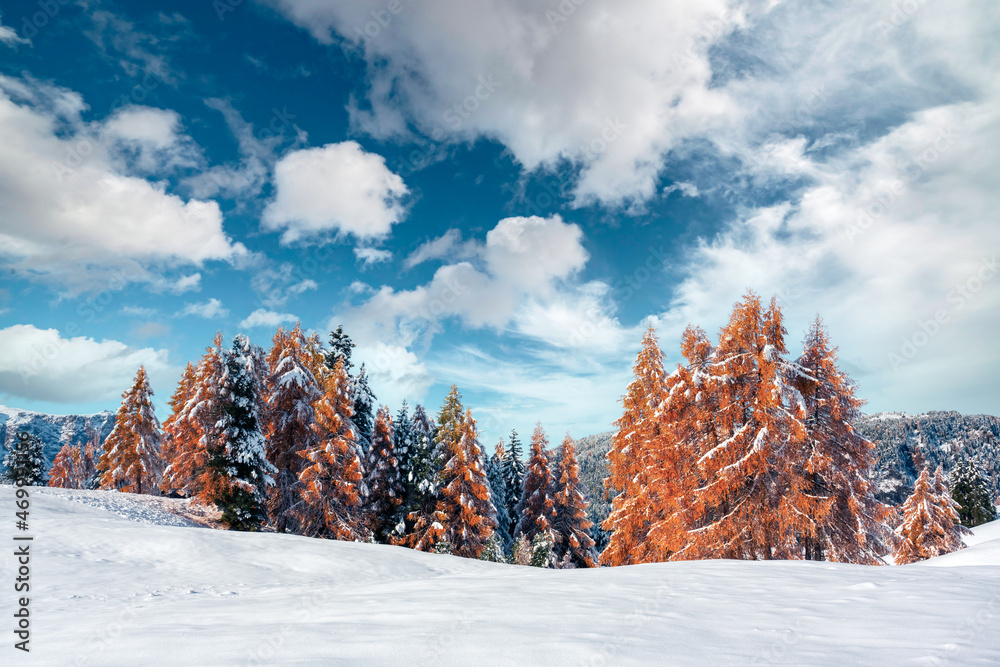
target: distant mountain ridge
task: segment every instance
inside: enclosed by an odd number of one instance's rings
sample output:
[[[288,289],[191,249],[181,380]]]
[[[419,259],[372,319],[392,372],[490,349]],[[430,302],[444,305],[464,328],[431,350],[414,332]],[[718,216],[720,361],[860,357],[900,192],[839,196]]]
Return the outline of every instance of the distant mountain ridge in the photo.
[[[913,463],[914,455],[922,459],[933,469],[941,463],[948,473],[959,461],[976,458],[989,474],[994,503],[1000,502],[1000,417],[988,415],[964,415],[955,411],[933,411],[914,415],[897,412],[877,413],[861,417],[854,425],[858,432],[876,444],[877,460],[875,478],[879,499],[886,504],[898,505],[910,494],[919,471]],[[613,430],[577,439],[577,450],[581,468],[581,478],[586,484],[591,502],[590,519],[599,525],[610,511],[610,501],[604,497],[603,481],[607,473],[606,455],[610,448]]]
[[[107,411],[86,415],[53,415],[3,406],[0,406],[0,462],[11,446],[18,432],[24,431],[36,436],[44,443],[44,452],[46,460],[50,464],[61,447],[66,444],[80,445],[86,443],[96,434],[102,444],[114,427],[115,413]]]

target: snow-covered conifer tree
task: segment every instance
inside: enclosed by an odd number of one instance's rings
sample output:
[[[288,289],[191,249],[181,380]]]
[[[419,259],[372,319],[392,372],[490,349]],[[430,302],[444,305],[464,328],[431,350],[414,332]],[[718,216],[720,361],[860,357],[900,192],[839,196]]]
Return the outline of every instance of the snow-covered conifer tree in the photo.
[[[214,337],[213,342],[195,368],[188,365],[170,402],[173,411],[164,426],[165,438],[164,450],[166,467],[161,482],[161,490],[182,492],[202,503],[210,503],[210,492],[212,473],[207,469],[209,447],[215,436],[215,426],[221,415],[221,402],[220,395],[225,368],[226,351],[222,346],[221,332]]]
[[[161,427],[152,402],[152,393],[144,367],[140,366],[132,387],[124,393],[122,403],[116,415],[114,427],[104,444],[104,449],[99,466],[102,471],[101,488],[116,489],[126,492],[157,495],[163,468],[160,450],[162,439]]]
[[[552,474],[547,450],[548,440],[541,423],[537,423],[532,436],[530,457],[523,482],[520,502],[517,508],[519,519],[514,532],[518,536],[523,534],[532,540],[539,532],[546,532],[551,529],[554,516],[554,503],[552,495]]]
[[[78,489],[82,487],[81,480],[78,479],[77,471],[81,466],[81,452],[79,447],[66,443],[60,449],[54,458],[49,474],[48,486],[56,488]]]
[[[579,476],[579,465],[576,458],[574,442],[568,433],[558,451],[557,474],[553,486],[554,517],[552,527],[554,556],[558,561],[566,558],[577,567],[596,567],[598,558],[590,532],[591,522],[587,517],[586,511],[589,504],[584,495],[582,483]]]
[[[367,473],[367,487],[368,491],[367,506],[370,528],[376,540],[383,543],[388,541],[390,532],[395,528],[398,509],[402,502],[405,492],[396,454],[392,419],[388,407],[382,405],[377,413],[372,438],[372,445],[368,453],[368,460],[364,467]]]
[[[435,428],[421,405],[417,405],[414,411],[412,423],[412,442],[405,482],[406,496],[401,513],[401,520],[394,530],[392,540],[396,544],[423,551],[433,551],[435,543],[440,539],[444,529],[437,506],[440,477],[440,462],[435,455]]]
[[[611,510],[603,525],[609,536],[608,544],[601,556],[601,563],[614,566],[643,562],[648,532],[654,520],[650,515],[649,500],[652,489],[649,471],[655,469],[651,464],[651,451],[659,445],[659,430],[656,415],[664,395],[663,356],[651,326],[644,335],[641,349],[634,366],[635,379],[629,385],[623,400],[623,416],[615,423],[618,428],[612,438],[612,444],[608,454],[608,475],[605,479],[605,485],[609,492],[614,494]]]
[[[270,369],[267,384],[267,401],[268,417],[265,433],[268,449],[268,460],[276,469],[275,484],[272,488],[268,504],[269,517],[277,532],[295,531],[295,526],[291,508],[297,503],[296,491],[301,472],[305,466],[304,452],[314,450],[319,440],[315,426],[316,415],[313,405],[322,395],[316,377],[310,369],[312,358],[306,347],[306,341],[297,323],[291,331],[278,327],[267,361]]]
[[[12,484],[23,486],[41,486],[45,481],[45,474],[46,462],[44,456],[42,441],[35,435],[25,432],[18,432],[15,437],[15,441],[4,459],[4,477]]]
[[[496,528],[495,509],[492,502],[485,468],[484,453],[478,439],[478,431],[470,410],[464,411],[457,387],[453,385],[439,415],[436,445],[436,454],[441,463],[438,509],[438,520],[444,528],[443,539],[449,542],[455,555],[472,558],[478,557],[486,541]]]
[[[354,412],[352,420],[355,432],[355,440],[360,448],[363,463],[371,447],[374,422],[376,399],[369,386],[367,372],[363,363],[353,381],[352,395]]]
[[[512,547],[511,526],[507,500],[506,483],[503,476],[503,465],[506,454],[502,439],[496,444],[494,456],[488,458],[487,465],[487,477],[490,486],[493,503],[496,510],[497,526],[496,534],[504,551],[509,552]]]
[[[940,499],[934,492],[934,484],[928,469],[924,467],[915,483],[913,492],[902,505],[903,521],[897,532],[900,538],[894,556],[895,562],[900,565],[912,563],[951,552],[956,549],[953,537],[954,529],[954,520],[947,517],[947,511],[941,512]],[[945,510],[952,509],[948,505]],[[947,525],[950,520],[952,525]]]
[[[262,348],[252,344],[244,334],[234,336],[232,349],[225,361],[225,373],[222,384],[220,418],[214,430],[216,438],[209,450],[208,468],[220,483],[213,485],[211,501],[222,511],[221,521],[234,530],[257,530],[267,519],[267,501],[269,488],[273,486],[275,469],[267,460],[265,439],[262,431],[264,403],[263,397],[266,360]]]
[[[718,443],[707,441],[697,464],[703,481],[693,494],[694,517],[690,546],[681,557],[685,558],[786,559],[803,557],[799,536],[816,534],[820,523],[830,511],[831,499],[815,496],[804,456],[806,436],[803,405],[789,382],[793,366],[785,360],[783,314],[774,299],[765,311],[758,296],[750,291],[734,309],[727,326],[723,328],[713,362],[714,383],[705,389],[714,393],[718,402],[715,414]]]
[[[346,372],[350,375],[353,365],[351,358],[353,349],[356,345],[344,331],[342,325],[338,325],[337,329],[330,333],[330,347],[325,359],[327,368],[332,372],[338,360],[343,360]]]
[[[952,498],[959,506],[958,513],[961,525],[971,528],[997,519],[996,508],[990,496],[988,475],[978,460],[973,459],[960,461],[951,474],[951,492]]]
[[[316,435],[313,445],[303,451],[301,455],[306,464],[299,476],[301,498],[292,511],[303,534],[340,540],[363,540],[370,535],[365,526],[362,487],[362,468],[351,425],[352,403],[350,397],[350,381],[342,360],[337,360],[333,371],[325,379],[324,392],[316,404],[315,419],[312,427]]]
[[[793,374],[793,384],[803,399],[805,435],[804,465],[811,479],[811,495],[829,499],[829,507],[816,517],[816,535],[805,533],[801,536],[807,559],[821,559],[872,565],[881,564],[881,556],[889,551],[893,540],[892,531],[885,523],[890,511],[875,498],[875,487],[872,479],[875,462],[875,446],[856,432],[851,424],[860,416],[864,401],[854,396],[854,384],[849,377],[837,368],[837,350],[831,346],[822,319],[816,318],[806,336],[803,353]]]
[[[523,452],[520,440],[516,431],[512,429],[509,442],[509,446],[506,450],[502,463],[502,472],[505,484],[506,496],[506,509],[508,516],[508,521],[513,537],[513,533],[519,519],[517,507],[520,501],[526,468],[522,458]]]

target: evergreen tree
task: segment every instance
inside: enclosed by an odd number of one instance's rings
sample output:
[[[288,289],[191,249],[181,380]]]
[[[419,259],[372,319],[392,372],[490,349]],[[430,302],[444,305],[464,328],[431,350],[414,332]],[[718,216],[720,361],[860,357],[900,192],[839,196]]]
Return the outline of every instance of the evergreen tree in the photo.
[[[164,425],[165,441],[164,449],[166,466],[161,483],[161,490],[181,492],[202,503],[211,503],[211,489],[216,485],[212,480],[213,473],[208,469],[209,449],[215,437],[215,426],[222,414],[220,393],[225,372],[225,350],[222,346],[222,336],[220,331],[213,339],[213,345],[208,348],[196,368],[188,365],[170,402],[173,412]]]
[[[977,460],[961,460],[952,472],[951,477],[951,491],[952,499],[959,505],[958,514],[960,523],[968,529],[997,519],[996,509],[990,497],[988,475]]]
[[[486,474],[483,450],[479,443],[476,423],[468,409],[462,414],[462,406],[457,387],[453,386],[440,413],[437,443],[437,455],[441,463],[438,509],[438,521],[444,526],[443,539],[449,542],[455,555],[471,558],[478,557],[486,541],[496,528],[495,510],[490,495],[490,489]]]
[[[365,540],[370,534],[364,527],[361,460],[353,440],[354,435],[351,425],[352,404],[350,398],[350,381],[342,361],[338,360],[332,373],[325,378],[324,392],[317,402],[313,426],[316,436],[313,445],[300,453],[306,464],[299,476],[300,500],[291,510],[304,535],[351,541]]]
[[[597,563],[597,555],[594,541],[590,534],[591,523],[587,517],[588,502],[585,497],[579,475],[579,465],[576,458],[574,442],[567,433],[558,453],[558,470],[553,487],[553,495],[554,515],[552,529],[554,542],[553,549],[554,557],[558,560],[566,559],[576,567],[595,567]]]
[[[412,442],[405,482],[406,496],[401,513],[401,519],[393,531],[392,543],[423,551],[433,551],[444,530],[437,507],[440,476],[440,462],[435,455],[436,430],[422,406],[416,405],[412,422]]]
[[[262,432],[265,353],[260,347],[251,344],[246,335],[240,334],[234,337],[232,349],[225,361],[226,372],[222,383],[221,402],[221,417],[216,427],[218,438],[211,450],[208,467],[221,482],[213,490],[212,502],[222,511],[221,521],[234,530],[256,530],[267,520],[266,504],[268,491],[274,484],[273,475],[276,471],[266,458],[266,443]]]
[[[515,539],[513,552],[510,561],[513,564],[523,566],[530,566],[532,558],[532,544],[525,534],[521,534]]]
[[[895,562],[900,565],[907,564],[948,553],[964,546],[959,536],[956,543],[954,524],[957,514],[953,517],[949,516],[949,512],[955,512],[950,505],[941,506],[941,497],[935,494],[933,481],[930,476],[928,468],[924,467],[915,484],[913,492],[902,505],[903,521],[897,532],[900,538],[894,556]]]
[[[525,464],[522,459],[523,453],[517,432],[512,429],[510,436],[509,447],[506,451],[502,463],[502,473],[505,484],[506,496],[506,509],[508,516],[508,524],[512,532],[512,537],[519,518],[517,507],[520,502],[524,477],[526,471]]]
[[[487,465],[487,477],[490,487],[492,500],[496,511],[497,523],[496,534],[504,551],[509,552],[512,547],[511,526],[507,500],[506,485],[503,475],[503,465],[506,454],[502,439],[496,445],[494,456],[488,458]]]
[[[44,458],[43,443],[37,436],[24,432],[18,432],[16,440],[4,459],[4,477],[9,483],[21,486],[40,486],[44,484],[46,463]]]
[[[408,479],[410,467],[410,459],[414,449],[414,427],[407,402],[404,400],[393,421],[393,445],[398,464],[401,481],[404,487],[404,499],[409,492]]]
[[[382,405],[377,413],[374,427],[372,443],[365,468],[367,472],[368,508],[370,528],[377,541],[387,543],[390,531],[395,527],[398,508],[401,504],[405,493],[395,449],[392,418],[387,407]]]
[[[297,323],[291,331],[278,327],[267,360],[270,371],[267,382],[267,399],[268,417],[265,433],[268,460],[277,470],[268,503],[268,515],[277,532],[295,531],[295,522],[291,510],[298,500],[296,492],[301,474],[306,464],[303,453],[317,449],[320,440],[315,427],[316,415],[313,405],[323,396],[317,379],[310,369],[313,361],[300,327]]]
[[[124,492],[157,494],[163,467],[160,451],[162,439],[161,427],[151,400],[152,393],[144,367],[140,366],[132,387],[124,393],[122,403],[116,415],[114,427],[104,444],[104,450],[99,467],[102,471],[101,487],[105,489],[118,489]]]
[[[601,563],[614,566],[643,562],[648,534],[655,520],[651,515],[649,494],[654,490],[648,473],[656,467],[651,465],[652,451],[659,443],[660,434],[657,411],[664,396],[663,356],[651,326],[644,335],[641,349],[634,366],[635,380],[629,385],[623,398],[623,415],[615,424],[618,429],[612,439],[612,446],[608,453],[608,475],[604,482],[609,494],[614,494],[611,511],[604,522],[604,529],[610,533],[608,544],[601,556]]]
[[[497,533],[493,533],[487,540],[479,556],[480,560],[499,563],[507,563],[501,539]]]
[[[343,360],[346,372],[350,375],[353,365],[351,360],[352,350],[356,345],[344,331],[342,325],[338,325],[337,329],[330,334],[330,348],[326,356],[325,360],[327,368],[332,371],[338,360]]]
[[[864,402],[854,396],[854,383],[836,366],[837,350],[831,346],[821,319],[817,318],[808,331],[793,383],[803,400],[805,411],[805,467],[810,477],[811,495],[829,500],[829,506],[815,516],[817,532],[801,534],[806,559],[837,561],[873,565],[881,563],[880,556],[890,550],[892,531],[885,523],[890,511],[876,499],[872,478],[875,462],[875,446],[856,432],[851,425],[860,415]]]
[[[554,567],[555,563],[553,549],[554,542],[551,530],[542,530],[535,534],[531,542],[531,550],[530,567],[549,568]]]
[[[367,456],[371,447],[374,424],[374,419],[376,399],[369,386],[365,365],[362,364],[353,382],[352,394],[354,415],[352,419],[355,432],[355,439],[363,456]]]
[[[531,448],[531,456],[528,463],[522,487],[521,500],[517,508],[519,519],[514,532],[518,536],[523,534],[532,540],[539,532],[546,532],[551,529],[554,516],[554,503],[552,495],[552,476],[547,449],[548,441],[541,423],[537,423],[532,437]]]

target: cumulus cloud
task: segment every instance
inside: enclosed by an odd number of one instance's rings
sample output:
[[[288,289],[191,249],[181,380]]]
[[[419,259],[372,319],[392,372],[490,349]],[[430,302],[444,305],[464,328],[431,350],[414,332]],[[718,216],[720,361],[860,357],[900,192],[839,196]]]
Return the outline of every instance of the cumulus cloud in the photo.
[[[288,322],[294,322],[298,320],[297,316],[287,313],[279,313],[265,309],[257,309],[239,323],[238,327],[242,329],[255,328],[275,328],[281,324]]]
[[[385,262],[391,260],[393,255],[391,251],[383,249],[368,247],[355,247],[354,252],[357,259],[362,262],[366,267],[373,264]]]
[[[220,300],[215,298],[211,298],[207,301],[202,303],[185,303],[184,307],[177,313],[177,317],[195,316],[207,319],[214,319],[226,317],[229,312],[222,304]]]
[[[14,325],[0,330],[0,347],[6,351],[0,358],[0,393],[12,398],[60,403],[86,403],[115,400],[129,387],[139,366],[144,365],[154,381],[159,382],[172,371],[168,363],[168,351],[149,348],[136,349],[116,340],[97,340],[87,337],[64,337],[57,329],[40,329],[30,325]]]
[[[809,319],[818,312],[826,319],[846,365],[879,409],[935,409],[934,394],[963,398],[963,404],[991,410],[981,391],[992,371],[988,360],[998,360],[989,334],[1000,325],[1000,268],[996,267],[1000,230],[995,223],[996,197],[988,175],[1000,169],[996,155],[980,147],[1000,143],[1000,100],[992,95],[980,102],[946,105],[921,112],[883,137],[826,164],[811,162],[804,167],[816,180],[797,201],[760,209],[736,220],[714,241],[700,245],[690,257],[685,280],[676,288],[673,308],[662,316],[661,325],[669,340],[676,340],[685,322],[698,322],[710,330],[723,323],[727,310],[749,285],[766,296],[776,293],[785,306],[794,349]],[[935,391],[928,392],[925,384],[933,376]]]
[[[215,202],[182,199],[164,191],[163,186],[131,174],[125,163],[132,162],[139,168],[150,167],[149,155],[172,155],[175,161],[192,157],[185,140],[178,140],[175,115],[157,110],[128,109],[99,124],[85,124],[79,115],[87,107],[80,95],[62,88],[0,76],[0,179],[6,186],[0,190],[0,209],[5,210],[0,223],[0,261],[9,268],[35,279],[45,280],[75,291],[101,286],[114,273],[132,280],[155,281],[155,268],[229,259],[246,251],[241,244],[232,242],[223,230],[221,211]],[[143,135],[141,118],[151,122],[150,131]],[[130,147],[132,159],[123,159],[122,146]]]
[[[356,43],[368,65],[370,83],[365,104],[348,105],[354,127],[380,138],[403,133],[412,125],[436,141],[463,141],[485,136],[503,143],[528,172],[570,161],[582,168],[575,192],[578,202],[599,201],[609,203],[652,197],[665,152],[734,111],[729,95],[710,84],[712,75],[707,48],[746,21],[742,5],[716,0],[702,2],[625,0],[616,3],[613,17],[601,3],[565,3],[542,7],[528,0],[430,1],[384,28],[390,35],[363,36],[375,13],[386,8],[379,0],[345,3],[332,0],[270,0],[280,12],[324,43]]]
[[[389,234],[393,225],[401,221],[406,212],[402,201],[409,191],[402,179],[387,168],[383,157],[365,151],[357,142],[347,141],[316,148],[296,150],[284,156],[275,166],[274,181],[276,196],[265,208],[261,222],[266,230],[283,231],[282,241],[287,243],[331,235],[349,235],[362,240],[384,238]]]

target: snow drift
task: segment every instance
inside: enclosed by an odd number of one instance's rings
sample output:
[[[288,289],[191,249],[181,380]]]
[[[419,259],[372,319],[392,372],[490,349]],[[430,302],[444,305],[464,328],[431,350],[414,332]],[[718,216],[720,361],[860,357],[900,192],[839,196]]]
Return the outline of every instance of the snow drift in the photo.
[[[338,542],[269,533],[245,534],[195,527],[169,511],[173,501],[117,493],[32,489],[31,655],[16,652],[8,629],[3,664],[89,665],[228,664],[445,664],[449,665],[792,664],[804,665],[883,664],[1000,664],[1000,523],[980,527],[967,550],[910,567],[870,567],[827,563],[706,561],[560,571],[500,565],[385,546]],[[0,488],[9,533],[13,532],[14,494],[10,486]],[[4,580],[13,580],[15,564],[11,549],[3,549]],[[2,612],[8,620],[16,602],[11,586],[5,586]]]

